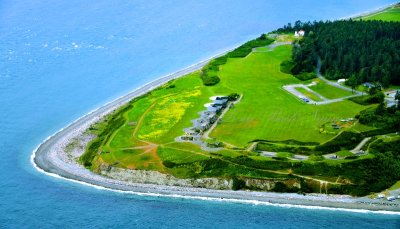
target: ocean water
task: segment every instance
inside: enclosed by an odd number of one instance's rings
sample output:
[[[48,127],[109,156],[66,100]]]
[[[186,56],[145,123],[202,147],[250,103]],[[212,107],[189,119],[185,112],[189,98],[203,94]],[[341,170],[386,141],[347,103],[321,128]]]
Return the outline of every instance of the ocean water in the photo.
[[[64,0],[53,1],[47,0],[1,0],[0,8],[0,228],[129,227],[152,228],[186,227],[208,228],[400,228],[400,216],[396,215],[282,207],[261,205],[134,195],[101,190],[47,176],[36,171],[30,163],[30,156],[34,148],[48,136],[95,108],[163,75],[180,69],[235,46],[249,39],[296,20],[325,20],[343,17],[371,10],[397,1],[383,0],[306,0],[302,1],[280,0],[260,0],[246,1],[208,0],[197,1],[189,0],[166,1],[158,0],[116,0],[112,1]]]

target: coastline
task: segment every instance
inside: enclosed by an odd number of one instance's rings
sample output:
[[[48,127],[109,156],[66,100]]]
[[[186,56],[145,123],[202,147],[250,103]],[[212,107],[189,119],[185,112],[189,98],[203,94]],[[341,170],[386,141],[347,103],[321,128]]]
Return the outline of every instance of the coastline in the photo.
[[[227,52],[224,52],[171,74],[164,76],[149,83],[97,109],[96,109],[76,120],[69,125],[43,141],[33,152],[31,156],[31,162],[38,171],[51,176],[106,190],[150,196],[159,196],[177,198],[206,200],[271,205],[285,207],[314,208],[358,212],[369,212],[400,215],[400,209],[399,204],[392,205],[388,202],[382,203],[370,201],[365,198],[355,198],[344,195],[309,194],[304,196],[299,194],[245,191],[217,190],[198,188],[137,183],[128,182],[112,179],[93,173],[67,158],[64,152],[64,148],[70,140],[82,134],[90,125],[137,96],[144,94],[168,82],[169,81],[199,70],[211,60]]]
[[[371,16],[380,12],[396,5],[400,3],[399,2],[395,2],[395,3],[390,4],[379,7],[378,8],[363,12],[354,14],[354,15],[347,16],[337,19],[340,20],[357,19],[361,18],[362,17]]]

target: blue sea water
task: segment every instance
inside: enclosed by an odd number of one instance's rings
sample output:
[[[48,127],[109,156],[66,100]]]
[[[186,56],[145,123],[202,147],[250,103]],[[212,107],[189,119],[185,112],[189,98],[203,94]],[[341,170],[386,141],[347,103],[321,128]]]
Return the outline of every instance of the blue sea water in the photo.
[[[191,0],[130,0],[98,1],[80,0],[1,0],[0,5],[0,228],[129,227],[152,228],[186,227],[208,228],[400,228],[400,217],[396,215],[293,208],[172,198],[131,195],[101,190],[46,176],[36,171],[30,163],[30,156],[34,148],[48,136],[95,108],[163,75],[180,69],[235,46],[249,39],[298,19],[305,20],[335,19],[366,11],[395,2],[388,0],[302,0],[256,0],[248,1],[208,0],[197,1]]]

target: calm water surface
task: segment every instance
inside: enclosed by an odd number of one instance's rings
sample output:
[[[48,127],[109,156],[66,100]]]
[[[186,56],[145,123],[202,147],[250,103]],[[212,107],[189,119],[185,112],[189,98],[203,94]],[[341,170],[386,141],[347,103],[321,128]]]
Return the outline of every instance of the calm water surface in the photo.
[[[116,0],[112,1],[64,0],[53,1],[47,0],[1,0],[0,5],[0,208],[0,227],[10,228],[96,227],[189,227],[208,228],[212,227],[241,228],[309,228],[313,227],[354,228],[400,228],[400,216],[320,210],[313,210],[192,200],[186,200],[157,197],[144,197],[104,191],[45,176],[37,172],[31,165],[29,159],[31,152],[43,139],[89,111],[150,81],[233,47],[249,39],[298,19],[305,20],[334,19],[366,11],[395,2],[388,0],[367,1],[363,0],[308,0],[300,1],[276,0],[232,1],[224,0],[180,1]]]

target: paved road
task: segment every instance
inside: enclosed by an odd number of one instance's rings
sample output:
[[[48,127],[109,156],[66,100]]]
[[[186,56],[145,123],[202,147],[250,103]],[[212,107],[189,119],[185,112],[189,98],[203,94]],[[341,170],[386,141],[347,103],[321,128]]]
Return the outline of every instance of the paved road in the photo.
[[[354,90],[351,89],[340,84],[336,82],[333,82],[327,79],[321,75],[320,71],[321,65],[320,60],[318,60],[316,73],[317,73],[318,78],[325,82],[326,83],[330,85],[344,90],[349,91],[355,94],[353,97],[356,96],[362,95],[362,92]]]
[[[318,78],[326,83],[331,86],[339,88],[343,90],[349,91],[353,93],[353,95],[343,97],[335,99],[328,99],[324,97],[318,93],[312,90],[306,85],[301,84],[287,85],[283,86],[283,88],[300,99],[305,98],[309,99],[309,100],[308,104],[321,105],[329,104],[331,103],[340,102],[353,97],[362,96],[362,92],[354,90],[339,84],[340,83],[330,81],[323,77],[320,73],[320,62],[318,62],[317,70],[317,74]],[[310,92],[314,94],[324,101],[315,101],[309,98],[296,90],[296,87],[301,87]]]
[[[355,154],[359,152],[362,147],[372,138],[370,137],[366,137],[368,138],[364,138],[354,149],[349,152],[351,152]]]

